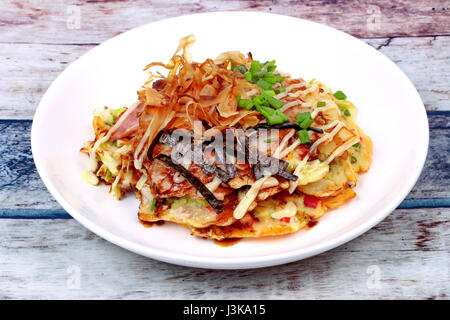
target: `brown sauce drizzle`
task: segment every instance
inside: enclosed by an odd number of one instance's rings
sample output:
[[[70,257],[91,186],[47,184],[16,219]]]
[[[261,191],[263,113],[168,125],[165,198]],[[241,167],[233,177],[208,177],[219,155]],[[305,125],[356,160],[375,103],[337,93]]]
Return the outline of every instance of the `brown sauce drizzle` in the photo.
[[[140,220],[139,221],[143,226],[147,228],[151,228],[154,224],[155,225],[161,226],[166,222],[162,220],[159,221],[151,222]]]
[[[308,229],[311,229],[318,224],[318,221],[316,220],[310,220],[307,224]]]
[[[234,245],[238,243],[243,238],[227,238],[229,239],[219,240],[214,240],[214,243],[222,247],[229,247]]]

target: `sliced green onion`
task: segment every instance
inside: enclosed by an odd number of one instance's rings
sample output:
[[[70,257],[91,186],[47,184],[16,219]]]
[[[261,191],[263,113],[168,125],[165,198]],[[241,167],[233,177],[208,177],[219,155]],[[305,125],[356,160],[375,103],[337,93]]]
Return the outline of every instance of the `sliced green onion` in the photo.
[[[265,96],[265,98],[270,105],[277,109],[281,108],[283,106],[283,102],[279,100],[272,96]]]
[[[263,75],[263,79],[268,82],[272,84],[274,84],[280,82],[280,83],[284,81],[284,78],[276,74],[271,73],[267,73]]]
[[[357,158],[353,156],[352,155],[350,159],[352,164],[356,163],[357,162]]]
[[[251,110],[253,107],[253,101],[248,99],[239,99],[238,105],[240,106],[238,107],[246,108],[244,109]]]
[[[311,116],[310,112],[302,112],[304,113],[297,114],[296,117],[296,122],[299,123],[300,123],[306,119],[311,118]]]
[[[277,82],[280,83],[282,83],[284,80],[284,78],[278,75],[277,75],[276,79],[277,77]]]
[[[270,138],[266,140],[267,143],[271,143],[272,141],[272,139]]]
[[[262,90],[260,93],[260,94],[265,95],[271,96],[275,96],[276,94],[274,90]]]
[[[276,114],[280,116],[284,121],[285,122],[290,121],[290,120],[282,111],[278,109],[277,111],[276,109]]]
[[[282,87],[283,88],[276,89],[276,93],[278,94],[286,91],[286,88]]]
[[[298,130],[298,135],[300,140],[302,144],[307,144],[311,142],[310,138],[309,137],[308,132],[304,129],[299,131]]]
[[[169,203],[173,203],[174,201],[174,199],[172,198],[168,198],[165,200]]]
[[[337,104],[339,108],[344,114],[347,117],[351,116],[351,114],[349,110],[348,109],[347,105],[341,103],[337,103]]]
[[[252,60],[250,68],[250,72],[253,74],[261,70],[260,62],[256,60]]]
[[[285,122],[283,118],[281,116],[277,115],[272,115],[274,116],[267,117],[267,123],[270,125],[274,125],[281,124]]]
[[[309,84],[313,84],[316,80],[316,78],[314,78],[310,80],[309,83]]]
[[[271,72],[275,71],[275,70],[277,66],[275,64],[275,60],[271,60],[273,61],[269,61],[265,62],[263,68],[269,72]]]
[[[267,73],[266,71],[258,71],[254,73],[252,73],[252,77],[254,81],[255,81],[264,77]]]
[[[153,201],[150,209],[152,210],[150,211],[154,211],[156,204],[157,200],[156,202],[156,199],[153,199]]]
[[[327,155],[324,153],[320,153],[318,157],[318,158],[320,162],[324,162],[327,158]]]
[[[361,145],[359,142],[355,144],[351,147],[357,148],[355,149],[360,149]]]
[[[321,101],[317,103],[317,107],[324,107],[326,104],[326,102],[322,101]]]
[[[315,121],[312,119],[306,119],[299,124],[299,125],[302,129],[306,129],[310,127],[310,125]]]
[[[343,111],[345,116],[347,117],[351,116],[351,115],[350,111],[346,108],[344,108]]]
[[[345,94],[341,91],[338,91],[333,94],[336,99],[341,100],[345,100],[347,98]]]
[[[266,118],[268,124],[271,125],[281,124],[287,121],[289,121],[289,118],[283,113],[279,110],[276,110],[274,115],[267,117]]]
[[[267,73],[263,75],[263,77],[264,81],[268,82],[272,84],[273,84],[277,83],[277,79],[275,74],[269,73]]]
[[[252,82],[252,76],[251,72],[248,71],[243,74],[245,78],[248,82]]]
[[[255,95],[257,96],[253,96],[252,100],[254,105],[257,106],[267,105],[267,101],[266,100],[263,96],[259,95]]]
[[[303,129],[307,129],[314,121],[312,118],[311,113],[309,112],[302,112],[304,113],[297,114],[296,117],[296,123]]]
[[[267,118],[275,115],[275,110],[269,107],[263,106],[256,106],[256,110],[262,114],[263,116]]]
[[[265,90],[272,90],[272,84],[271,84],[268,82],[264,80],[261,79],[256,82],[256,84],[260,87]]]

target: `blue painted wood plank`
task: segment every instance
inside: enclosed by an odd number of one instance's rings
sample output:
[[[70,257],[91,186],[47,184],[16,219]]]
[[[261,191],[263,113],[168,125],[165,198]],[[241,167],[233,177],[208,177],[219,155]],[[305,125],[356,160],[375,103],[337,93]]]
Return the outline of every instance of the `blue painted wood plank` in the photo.
[[[438,115],[450,115],[450,110],[434,110],[432,111],[427,111],[427,115],[429,116]]]
[[[70,219],[72,218],[65,210],[61,209],[0,209],[0,218],[11,219]]]
[[[428,199],[406,199],[399,205],[397,209],[407,209],[428,208],[435,208],[446,207],[446,208],[450,207],[450,198],[430,198]]]

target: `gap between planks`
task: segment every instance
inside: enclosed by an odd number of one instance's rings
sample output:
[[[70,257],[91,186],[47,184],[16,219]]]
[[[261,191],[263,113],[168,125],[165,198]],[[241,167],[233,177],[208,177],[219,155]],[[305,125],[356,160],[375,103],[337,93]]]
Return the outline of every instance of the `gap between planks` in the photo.
[[[411,36],[384,36],[362,37],[358,38],[359,40],[364,41],[370,42],[372,40],[384,40],[385,45],[376,46],[375,49],[378,50],[389,45],[393,39],[411,39],[430,38],[434,38],[435,41],[437,37],[450,37],[450,33],[446,33],[444,34],[417,35]],[[41,42],[19,41],[4,41],[0,40],[0,45],[4,44],[9,45],[32,45],[55,46],[98,46],[104,42],[80,43],[75,42],[73,43],[68,43],[60,42],[62,43]]]

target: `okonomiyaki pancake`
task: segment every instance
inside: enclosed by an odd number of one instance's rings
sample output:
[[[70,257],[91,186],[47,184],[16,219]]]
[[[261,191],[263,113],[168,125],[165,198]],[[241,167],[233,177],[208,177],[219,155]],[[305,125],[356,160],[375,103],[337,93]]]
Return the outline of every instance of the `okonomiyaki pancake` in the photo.
[[[95,136],[94,140],[86,143],[81,150],[90,157],[91,167],[83,173],[83,179],[92,185],[107,184],[112,196],[119,200],[126,195],[133,192],[140,202],[137,218],[146,222],[168,221],[188,228],[192,235],[217,240],[233,238],[260,237],[288,234],[304,228],[330,210],[344,205],[354,197],[359,174],[369,171],[373,147],[371,140],[355,122],[356,108],[342,91],[333,91],[316,79],[308,81],[277,70],[275,59],[263,62],[254,59],[252,53],[245,54],[235,51],[224,52],[215,59],[193,62],[189,50],[196,38],[192,35],[181,39],[176,52],[168,63],[154,62],[144,67],[150,76],[137,93],[137,101],[129,106],[116,109],[105,107],[94,111],[93,125]]]

